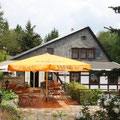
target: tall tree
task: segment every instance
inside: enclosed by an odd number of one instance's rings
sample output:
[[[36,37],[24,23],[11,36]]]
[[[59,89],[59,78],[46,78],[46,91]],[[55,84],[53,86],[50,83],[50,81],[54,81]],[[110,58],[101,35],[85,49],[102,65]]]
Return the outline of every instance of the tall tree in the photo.
[[[24,35],[25,33],[21,26],[18,24],[15,29],[14,29],[17,36],[16,39],[20,46],[20,50],[17,52],[19,53],[23,51],[22,48],[23,43],[22,45]]]
[[[47,36],[46,34],[44,41],[47,42],[56,38],[59,37],[59,33],[57,29],[56,31],[55,27],[50,33],[49,32]]]
[[[2,49],[1,41],[2,43],[1,39],[3,31],[4,25],[3,12],[1,9],[1,6],[0,8],[0,49]]]
[[[0,35],[3,31],[4,22],[3,15],[3,11],[1,10],[1,6],[0,8]]]
[[[19,33],[23,32],[23,29],[22,28],[18,23],[15,29],[15,32]]]
[[[5,49],[7,52],[7,54],[14,56],[15,55],[19,53],[20,53],[21,49],[21,47],[17,40],[17,32],[16,34],[15,30],[7,30],[9,31],[5,31],[1,39],[2,41],[2,45]]]
[[[120,29],[112,28],[114,27],[108,26],[110,27],[105,27],[103,28],[108,29],[109,32],[110,30],[111,35],[113,32],[116,36],[117,34],[117,39],[113,39],[113,40],[112,42],[113,44],[115,40],[115,45],[114,43],[113,45],[111,49],[113,50],[111,51],[113,52],[109,54],[112,56],[113,60],[119,63],[120,63],[120,46],[119,48],[120,44]],[[109,7],[107,7],[113,9],[115,13],[118,13],[119,15],[120,11],[120,6],[112,7],[113,6]],[[109,44],[109,42],[107,42],[107,46]],[[109,50],[107,51],[110,52],[111,50]],[[107,47],[105,48],[108,49]],[[107,37],[107,39],[108,39],[108,38]],[[103,43],[103,45],[104,45],[104,44]]]
[[[3,32],[10,30],[9,29],[9,24],[7,20],[6,20],[3,25]]]
[[[25,29],[21,44],[22,50],[23,51],[29,50],[30,49],[41,44],[42,43],[42,39],[40,35],[34,32],[35,26],[36,25],[32,26],[30,21],[28,21],[26,25],[26,29]]]
[[[110,26],[108,27],[103,27],[109,30],[113,33],[117,33],[119,36],[120,38],[120,29],[118,29],[114,28]],[[114,13],[118,13],[119,15],[120,11],[120,6],[114,7],[110,6],[112,7],[107,7],[112,9],[116,12]]]
[[[120,38],[118,34],[116,33],[111,33],[111,31],[106,31],[108,32],[100,32],[98,36],[99,41],[100,40],[104,47],[107,51],[111,57],[113,61],[120,63],[120,46],[119,48],[120,44],[120,41],[119,43],[120,39]]]

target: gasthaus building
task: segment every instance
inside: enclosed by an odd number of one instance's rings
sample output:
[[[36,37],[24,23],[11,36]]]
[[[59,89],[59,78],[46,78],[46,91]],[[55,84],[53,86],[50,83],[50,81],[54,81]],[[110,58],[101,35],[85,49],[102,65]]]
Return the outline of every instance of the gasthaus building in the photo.
[[[73,59],[88,63],[89,64],[91,64],[93,72],[95,70],[100,70],[98,71],[104,70],[109,71],[115,68],[120,68],[120,64],[117,63],[112,61],[110,57],[100,42],[94,34],[90,27],[85,27],[85,28],[75,31],[71,32],[71,33],[66,35],[62,37],[60,37],[45,43],[15,56],[10,59],[10,61],[16,60],[20,60],[34,56],[39,55],[46,53],[48,53]],[[94,73],[90,71],[91,72],[50,72],[49,75],[49,80],[54,80],[66,82],[70,83],[74,77],[75,81],[79,82],[84,85],[91,89],[95,89],[98,88],[106,90],[114,89],[116,90],[120,89],[120,77],[118,77],[118,81],[114,82],[110,82],[108,76],[103,76],[97,77]],[[35,77],[35,85],[36,87],[40,87],[40,83],[45,80],[45,72],[37,71],[36,70]],[[24,76],[25,81],[32,85],[33,85],[33,73],[32,71],[30,72],[25,72],[25,78]]]

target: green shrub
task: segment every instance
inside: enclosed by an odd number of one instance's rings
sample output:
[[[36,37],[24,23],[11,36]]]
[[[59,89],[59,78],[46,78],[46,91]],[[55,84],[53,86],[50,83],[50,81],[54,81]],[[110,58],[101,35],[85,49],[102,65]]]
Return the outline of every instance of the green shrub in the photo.
[[[82,105],[96,105],[99,98],[99,94],[102,94],[102,91],[100,89],[92,90],[89,89],[83,85],[79,84],[81,83],[75,82],[73,82],[69,84],[65,84],[65,88],[66,92],[68,92],[72,98]]]
[[[2,93],[3,94],[2,99],[7,101],[8,100],[12,100],[17,98],[17,96],[11,89],[10,91],[6,90],[0,89],[0,93]]]
[[[0,72],[0,81],[3,77],[3,74],[4,73]]]
[[[107,95],[100,95],[100,97],[99,104],[101,109],[96,111],[94,114],[90,112],[89,108],[85,106],[84,106],[82,110],[76,114],[76,120],[120,120],[120,96],[114,95],[112,94],[111,96]]]

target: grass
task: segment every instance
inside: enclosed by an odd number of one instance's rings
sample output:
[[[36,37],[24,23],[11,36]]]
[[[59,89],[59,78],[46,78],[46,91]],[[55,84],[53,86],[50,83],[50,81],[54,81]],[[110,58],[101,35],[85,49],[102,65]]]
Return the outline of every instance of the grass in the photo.
[[[21,120],[21,118],[19,112],[13,107],[9,105],[0,105],[0,120]]]

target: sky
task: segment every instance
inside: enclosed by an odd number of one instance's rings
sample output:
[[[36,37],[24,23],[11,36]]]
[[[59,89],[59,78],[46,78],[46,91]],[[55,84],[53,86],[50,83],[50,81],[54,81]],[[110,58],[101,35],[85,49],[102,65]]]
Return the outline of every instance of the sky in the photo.
[[[0,0],[1,7],[4,12],[4,18],[8,20],[9,24],[12,29],[16,27],[17,24],[21,25],[24,29],[28,20],[30,20],[32,24],[32,25],[36,25],[35,32],[39,33],[42,37],[43,37],[50,32],[55,27],[59,32],[60,36],[70,33],[71,28],[74,28],[74,30],[78,30],[88,26],[92,29],[95,34],[97,34],[101,31],[105,31],[104,26],[108,27],[111,26],[116,28],[120,28],[120,14],[115,14],[113,10],[108,8],[108,6],[120,6],[120,0]]]

